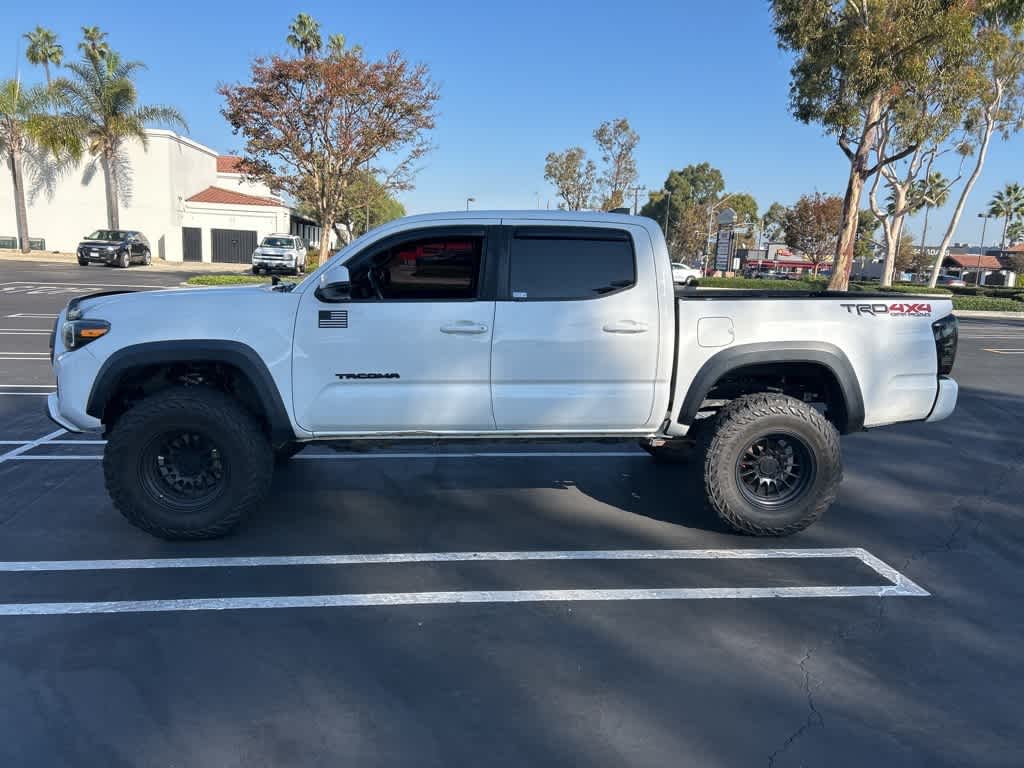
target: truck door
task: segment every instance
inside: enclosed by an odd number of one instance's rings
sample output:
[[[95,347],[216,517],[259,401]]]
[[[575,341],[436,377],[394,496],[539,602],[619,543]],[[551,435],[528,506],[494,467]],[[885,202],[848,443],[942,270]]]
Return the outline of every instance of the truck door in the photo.
[[[652,244],[641,226],[556,226],[506,221],[503,228],[507,270],[496,307],[491,357],[491,392],[496,425],[499,430],[590,431],[640,429],[654,422],[652,415],[659,348],[659,305]]]
[[[405,232],[377,242],[346,260],[351,280],[351,299],[326,302],[309,289],[301,299],[295,331],[293,366],[294,411],[301,427],[319,433],[439,431],[489,431],[494,429],[489,386],[490,349],[495,301],[488,274],[489,232],[498,230],[483,223],[469,227],[430,227]]]

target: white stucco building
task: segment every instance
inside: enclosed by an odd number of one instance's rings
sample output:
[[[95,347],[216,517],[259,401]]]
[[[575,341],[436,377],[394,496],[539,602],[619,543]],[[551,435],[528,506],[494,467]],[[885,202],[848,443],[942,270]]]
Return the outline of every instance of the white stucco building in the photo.
[[[167,130],[147,129],[147,147],[136,141],[125,145],[130,171],[130,194],[120,198],[120,228],[144,232],[152,245],[152,256],[170,261],[193,261],[247,263],[258,240],[272,232],[289,232],[300,235],[310,246],[319,243],[320,230],[314,223],[300,217],[263,184],[245,182],[236,169],[236,157],[223,155],[189,138]],[[85,156],[79,166],[59,176],[51,188],[34,190],[27,173],[26,184],[29,190],[28,215],[30,239],[44,239],[46,251],[73,251],[82,237],[92,231],[107,226],[103,172],[87,173],[90,158]],[[0,181],[0,247],[15,247],[17,233],[11,176],[6,172]]]

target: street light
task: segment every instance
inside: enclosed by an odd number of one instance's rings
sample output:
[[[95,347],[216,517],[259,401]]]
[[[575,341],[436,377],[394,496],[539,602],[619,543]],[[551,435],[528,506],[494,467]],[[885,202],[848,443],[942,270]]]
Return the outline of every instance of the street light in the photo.
[[[983,227],[981,239],[980,253],[979,253],[977,265],[976,286],[981,287],[982,271],[982,259],[984,255],[985,241],[987,222],[990,218],[994,218],[991,214],[983,213],[978,213],[978,217],[983,219]]]
[[[466,202],[466,211],[470,211],[470,204],[476,202],[476,201],[475,197],[467,197]]]

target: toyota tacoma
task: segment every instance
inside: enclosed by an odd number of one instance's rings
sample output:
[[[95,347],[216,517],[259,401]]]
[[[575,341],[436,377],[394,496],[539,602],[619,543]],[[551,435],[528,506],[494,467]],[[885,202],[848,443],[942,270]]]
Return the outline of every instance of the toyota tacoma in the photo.
[[[809,526],[833,503],[841,481],[840,435],[896,423],[945,419],[955,408],[958,384],[949,376],[957,348],[957,323],[948,297],[833,292],[719,290],[674,286],[670,255],[657,223],[647,218],[601,213],[475,211],[408,217],[371,230],[296,284],[110,293],[74,298],[57,319],[52,351],[58,391],[48,397],[49,416],[68,431],[104,430],[104,480],[114,506],[134,525],[166,539],[218,537],[235,528],[268,491],[275,466],[313,441],[477,440],[633,438],[657,458],[673,459],[685,452],[702,462],[706,499],[728,526],[753,535],[787,535]]]

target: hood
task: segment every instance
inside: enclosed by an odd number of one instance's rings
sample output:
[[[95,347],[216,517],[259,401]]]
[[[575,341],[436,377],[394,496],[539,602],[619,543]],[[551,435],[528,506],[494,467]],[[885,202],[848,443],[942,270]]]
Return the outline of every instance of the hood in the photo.
[[[68,309],[79,308],[85,316],[95,316],[103,308],[112,306],[129,308],[144,301],[150,303],[155,312],[159,312],[167,305],[178,301],[187,296],[190,303],[208,300],[222,300],[226,297],[240,301],[244,301],[246,297],[254,298],[259,295],[269,292],[272,286],[267,285],[252,285],[156,290],[147,290],[99,293],[78,298],[69,303]]]

